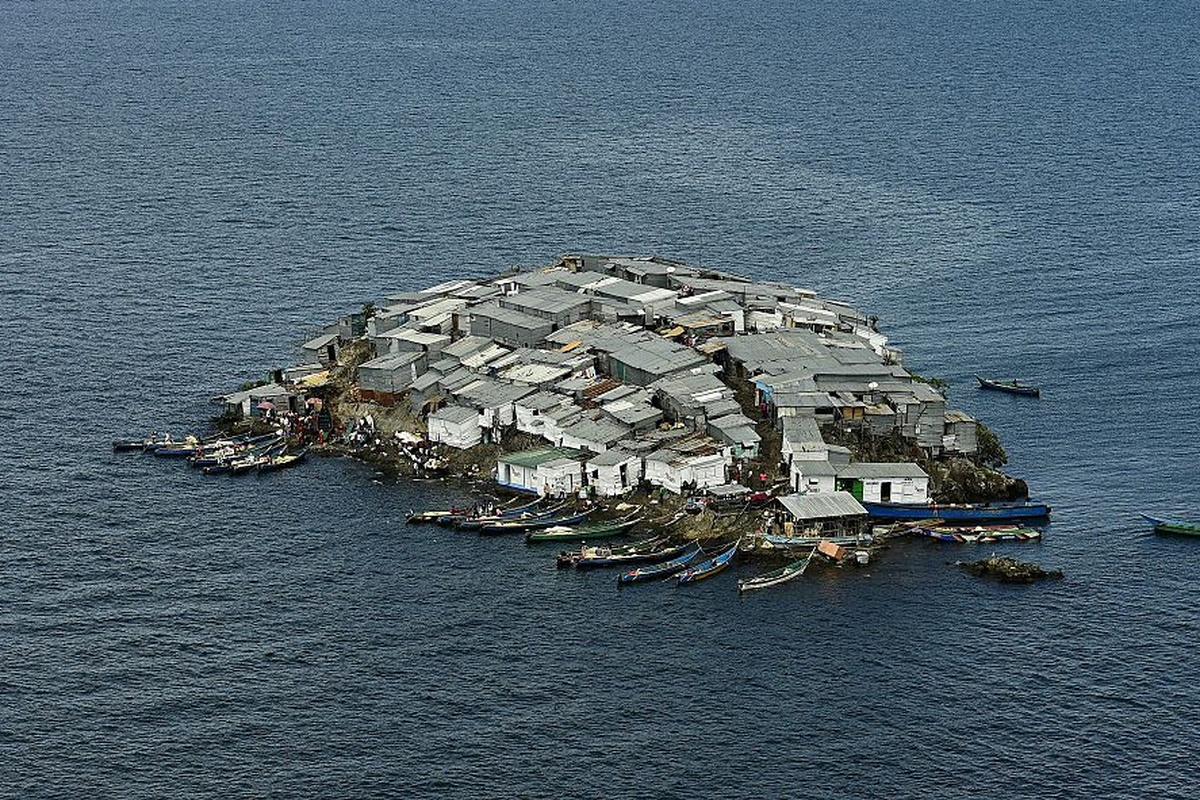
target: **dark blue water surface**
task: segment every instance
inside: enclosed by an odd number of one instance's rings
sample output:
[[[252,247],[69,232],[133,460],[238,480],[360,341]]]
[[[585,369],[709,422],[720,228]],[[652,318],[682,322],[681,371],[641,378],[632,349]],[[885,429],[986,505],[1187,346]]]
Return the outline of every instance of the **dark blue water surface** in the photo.
[[[10,356],[0,404],[0,795],[15,797],[572,797],[1196,797],[1200,670],[1196,660],[1200,542],[1152,537],[1137,511],[1199,516],[1200,12],[1193,2],[825,2],[187,3],[0,0],[0,341]],[[658,253],[813,288],[877,313],[915,371],[950,379],[952,403],[987,420],[1008,445],[1012,469],[1057,510],[1044,544],[1010,549],[1066,571],[1066,581],[1014,588],[977,580],[947,566],[963,549],[903,543],[863,572],[818,571],[787,587],[739,600],[733,573],[680,592],[653,585],[617,593],[610,574],[558,573],[547,550],[403,525],[405,510],[465,499],[466,486],[378,483],[357,463],[329,459],[263,479],[207,480],[179,466],[107,452],[113,435],[193,427],[211,412],[206,399],[293,357],[295,344],[316,325],[386,292],[548,260],[570,251]],[[1045,388],[1041,402],[977,393],[973,372],[1033,379]]]

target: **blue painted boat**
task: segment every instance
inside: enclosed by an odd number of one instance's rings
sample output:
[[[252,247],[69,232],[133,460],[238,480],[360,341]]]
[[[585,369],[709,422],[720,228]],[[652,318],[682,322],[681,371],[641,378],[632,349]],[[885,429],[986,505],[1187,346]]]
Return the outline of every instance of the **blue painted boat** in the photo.
[[[740,539],[727,549],[712,558],[684,570],[673,576],[677,586],[705,579],[719,573],[729,566],[736,555],[740,543]]]
[[[1050,515],[1051,509],[1049,505],[1033,503],[1005,503],[948,505],[862,502],[863,506],[873,519],[902,521],[939,519],[948,522],[989,522],[1027,520],[1046,520]]]
[[[687,567],[690,562],[703,552],[698,543],[693,543],[684,553],[668,561],[645,565],[619,574],[617,578],[617,582],[619,587],[627,584],[660,578],[665,578]]]

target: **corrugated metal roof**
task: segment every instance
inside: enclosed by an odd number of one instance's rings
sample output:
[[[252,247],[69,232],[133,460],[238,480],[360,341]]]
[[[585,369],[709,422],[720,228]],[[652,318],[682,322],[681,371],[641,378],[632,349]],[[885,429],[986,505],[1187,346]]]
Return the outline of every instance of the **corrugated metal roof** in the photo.
[[[571,373],[571,369],[544,364],[531,363],[514,366],[500,373],[500,377],[509,380],[531,384],[541,384],[555,381]]]
[[[373,369],[390,370],[406,367],[420,360],[425,355],[420,352],[404,352],[395,354],[386,355],[364,362],[358,366],[360,370],[365,369],[369,370]]]
[[[555,447],[544,447],[504,454],[497,458],[499,462],[525,467],[536,467],[542,464],[551,463],[560,459],[569,459],[573,461],[581,461],[586,455],[584,451],[571,448]]]
[[[506,324],[515,327],[535,332],[543,329],[548,330],[552,324],[547,320],[532,316],[517,310],[490,303],[484,305],[473,307],[470,312],[475,317],[485,318]]]
[[[843,517],[866,516],[868,511],[848,492],[832,492],[830,493],[796,494],[778,498],[778,501],[795,520],[811,520]]]
[[[855,462],[838,469],[838,477],[854,479],[919,478],[928,478],[927,474],[918,464],[907,462]]]
[[[551,314],[563,313],[590,303],[590,298],[580,294],[552,287],[543,287],[499,299],[501,307],[518,310],[527,313],[531,310]]]
[[[338,334],[333,333],[331,334],[325,334],[310,340],[306,342],[302,345],[302,349],[311,350],[318,350],[336,341],[340,338]]]
[[[793,444],[806,443],[823,443],[823,438],[815,418],[804,416],[792,416],[783,418],[783,440]]]
[[[636,460],[637,456],[620,449],[614,448],[600,454],[588,461],[588,466],[616,466],[631,460]]]
[[[474,409],[461,406],[447,406],[430,414],[428,418],[455,423],[462,423],[478,417],[478,412]]]

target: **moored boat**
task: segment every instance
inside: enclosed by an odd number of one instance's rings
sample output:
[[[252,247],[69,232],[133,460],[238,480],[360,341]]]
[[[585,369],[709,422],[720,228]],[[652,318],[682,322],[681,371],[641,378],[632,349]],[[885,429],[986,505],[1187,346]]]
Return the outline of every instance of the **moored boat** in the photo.
[[[257,468],[260,473],[280,470],[295,466],[304,461],[309,448],[305,447],[291,453],[285,451],[279,455],[269,456],[258,463]]]
[[[618,587],[626,584],[667,577],[687,567],[690,562],[703,553],[701,546],[697,543],[693,542],[679,555],[669,560],[645,565],[619,574],[617,578]]]
[[[1039,397],[1040,395],[1040,389],[1036,386],[1015,380],[1005,381],[991,379],[976,375],[981,388],[991,390],[1004,392],[1017,395]]]
[[[676,574],[674,578],[677,586],[705,579],[717,574],[729,566],[736,555],[741,540],[735,542],[728,548],[710,559],[688,568]]]
[[[739,594],[768,588],[782,584],[798,578],[803,575],[816,551],[814,547],[807,555],[782,567],[745,580],[739,580],[738,589]]]
[[[406,519],[407,523],[415,524],[435,522],[444,516],[450,516],[454,514],[454,510],[429,510],[420,512],[416,512],[411,510]]]
[[[829,541],[840,546],[863,546],[872,544],[874,537],[870,534],[866,533],[854,536],[784,536],[768,534],[761,537],[764,542],[775,547],[784,547],[803,548],[814,547],[823,541]]]
[[[598,522],[572,526],[557,526],[540,530],[530,531],[526,536],[526,543],[532,543],[547,541],[580,541],[609,538],[624,534],[641,521],[641,516],[608,522]]]
[[[1153,524],[1156,533],[1191,536],[1200,536],[1200,523],[1160,518],[1142,513],[1142,517]]]
[[[664,546],[666,537],[658,537],[650,540],[623,546],[582,546],[578,551],[564,551],[559,554],[561,559],[567,561],[567,565],[582,570],[603,567],[658,562],[673,558],[690,548],[690,542],[673,546]]]
[[[198,443],[185,442],[179,443],[166,444],[155,447],[151,450],[155,456],[171,458],[187,458],[195,455],[200,451],[200,447]]]
[[[573,515],[565,517],[545,516],[539,516],[527,519],[517,519],[486,524],[479,528],[480,534],[491,535],[509,533],[518,533],[562,526],[568,526],[581,521],[591,514],[594,509],[587,509]]]
[[[998,522],[1024,520],[1044,520],[1050,516],[1051,509],[1049,505],[1034,503],[1008,503],[945,505],[913,503],[881,503],[864,501],[862,505],[873,519],[892,520],[916,520],[937,519],[947,522]]]
[[[1042,533],[1039,529],[1014,527],[964,528],[939,527],[920,529],[924,535],[935,540],[959,543],[995,543],[1009,541],[1035,541],[1041,539]]]
[[[153,440],[113,440],[112,445],[113,452],[145,452],[150,446],[154,444]]]
[[[510,510],[506,513],[502,512],[480,515],[473,515],[467,512],[451,521],[456,527],[468,530],[478,530],[489,525],[496,525],[507,522],[545,518],[560,514],[566,507],[566,502],[559,502],[550,506],[539,506],[540,500]]]

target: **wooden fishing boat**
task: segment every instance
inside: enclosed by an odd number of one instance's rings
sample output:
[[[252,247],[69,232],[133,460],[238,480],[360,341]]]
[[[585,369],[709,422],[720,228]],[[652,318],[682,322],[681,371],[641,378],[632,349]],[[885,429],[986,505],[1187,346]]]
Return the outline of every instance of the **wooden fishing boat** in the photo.
[[[664,546],[667,537],[655,537],[655,538],[623,546],[582,546],[577,550],[559,552],[559,560],[562,565],[583,569],[644,563],[667,560],[681,554],[691,546],[687,543],[674,546]]]
[[[693,542],[679,555],[669,560],[645,565],[619,574],[617,578],[618,586],[659,578],[664,578],[686,568],[689,563],[703,553],[701,546]]]
[[[1035,386],[1015,380],[1007,381],[1003,381],[991,379],[976,375],[981,388],[991,390],[1004,392],[1017,395],[1039,397],[1040,395],[1040,389]]]
[[[113,452],[143,452],[155,443],[151,440],[113,440],[112,445]]]
[[[530,520],[551,517],[562,512],[566,507],[566,502],[562,502],[546,507],[539,507],[540,500],[511,510],[509,514],[497,513],[480,516],[464,515],[452,521],[456,527],[468,530],[478,530],[488,525],[494,525],[507,522],[522,520]]]
[[[641,521],[641,516],[616,521],[588,523],[574,526],[558,526],[530,532],[526,534],[526,543],[533,543],[547,541],[582,541],[590,539],[601,539],[614,537],[624,534]]]
[[[1141,514],[1143,518],[1153,523],[1155,533],[1192,536],[1200,536],[1200,523],[1160,518],[1145,514]]]
[[[291,453],[285,452],[279,455],[268,457],[257,465],[257,468],[260,473],[280,470],[295,466],[304,461],[309,448],[305,447]]]
[[[560,526],[568,526],[585,519],[595,509],[587,509],[568,517],[540,516],[527,519],[516,519],[486,524],[478,529],[481,534],[490,535],[523,532],[538,530]]]
[[[947,522],[1003,522],[1045,520],[1050,516],[1051,509],[1049,505],[1033,503],[1008,503],[945,505],[913,503],[880,503],[863,501],[862,505],[873,519],[894,520],[928,520],[937,519]]]
[[[227,447],[229,448],[211,451],[206,449],[188,458],[189,465],[193,467],[203,467],[215,465],[235,458],[248,452],[248,449],[244,447]]]
[[[228,461],[218,463],[204,466],[202,470],[205,475],[225,474],[231,472],[232,468],[231,463]]]
[[[740,540],[719,554],[701,563],[686,569],[676,574],[674,578],[677,586],[705,579],[717,574],[727,568],[736,556],[740,542]]]
[[[854,536],[783,536],[768,534],[762,537],[766,543],[778,547],[806,548],[814,547],[823,541],[829,541],[841,546],[861,546],[870,545],[873,541],[872,534],[862,534]]]
[[[229,472],[235,476],[249,473],[256,470],[261,464],[269,462],[272,458],[282,453],[286,448],[285,444],[270,446],[262,452],[252,451],[230,460],[229,464],[230,468]]]
[[[738,582],[738,594],[769,588],[786,583],[803,575],[809,565],[816,550],[815,546],[807,555],[778,569]]]
[[[187,458],[196,454],[199,452],[199,444],[174,443],[167,445],[161,445],[151,450],[155,456],[171,458]]]
[[[924,535],[937,540],[962,543],[993,543],[1007,541],[1028,541],[1039,540],[1042,535],[1041,529],[1010,525],[1003,525],[960,527],[936,525],[917,529]]]
[[[246,456],[240,458],[231,460],[229,467],[229,474],[238,475],[246,474],[256,469],[259,463],[260,457],[256,456]]]
[[[273,433],[253,438],[242,436],[219,439],[202,443],[194,455],[188,458],[189,465],[196,467],[211,466],[249,453],[261,451],[280,444],[280,438],[277,434]]]
[[[429,510],[420,512],[416,512],[411,510],[406,519],[406,523],[417,524],[432,522],[436,522],[440,517],[452,515],[456,512],[450,510]]]

